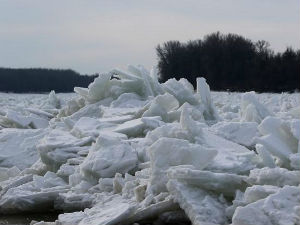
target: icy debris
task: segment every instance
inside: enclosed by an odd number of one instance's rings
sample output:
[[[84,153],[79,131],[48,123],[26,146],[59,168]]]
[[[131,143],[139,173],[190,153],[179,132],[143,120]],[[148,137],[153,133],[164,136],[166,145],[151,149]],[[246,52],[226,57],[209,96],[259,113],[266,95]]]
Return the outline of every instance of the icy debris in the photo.
[[[296,186],[300,184],[300,178],[299,180],[300,175],[300,171],[290,171],[284,168],[270,168],[264,167],[266,168],[258,169],[254,169],[250,171],[250,175],[249,176],[246,180],[248,183],[254,185],[254,184],[259,185],[272,185],[282,187],[286,185]]]
[[[48,132],[45,128],[44,130],[40,129],[27,129],[29,130],[20,129],[8,128],[0,130],[0,167],[5,167],[9,168],[15,166],[22,170],[29,167],[37,161],[39,157],[36,146],[42,137],[43,138]]]
[[[64,193],[60,193],[57,197],[54,202],[54,208],[57,210],[61,210],[65,212],[71,212],[83,210],[86,208],[91,208],[93,205],[93,201],[94,203],[95,196],[89,193],[82,193],[70,192],[71,191]]]
[[[289,157],[291,163],[291,167],[296,170],[300,170],[300,153],[294,153],[296,154],[291,154]]]
[[[179,107],[179,103],[175,97],[174,96],[167,93],[163,94],[165,95],[159,95],[153,99],[149,105],[147,110],[144,112],[142,116],[144,117],[159,116],[165,121],[169,121],[170,119],[170,115],[168,115],[171,111],[175,110]]]
[[[150,181],[149,192],[157,194],[161,192],[166,191],[165,185],[167,181],[166,171],[169,167],[173,166],[184,165],[193,165],[198,169],[202,169],[206,167],[211,160],[217,155],[217,151],[213,149],[209,149],[202,146],[201,145],[191,144],[188,141],[174,138],[167,138],[163,137],[158,140],[153,144],[149,147],[148,151],[150,155],[151,166],[152,170]]]
[[[203,129],[202,142],[197,143],[209,147],[214,148],[219,152],[216,156],[212,161],[205,169],[215,172],[222,172],[238,174],[248,174],[250,170],[256,168],[255,153],[251,151],[245,147],[238,144],[230,141],[218,136],[207,130]]]
[[[136,205],[132,201],[124,199],[119,195],[115,195],[107,194],[98,196],[98,203],[90,209],[86,209],[82,212],[67,213],[59,215],[58,220],[57,219],[58,224],[67,225],[71,225],[78,224],[80,225],[91,224],[112,225],[122,223],[126,224],[129,216],[135,211]]]
[[[251,203],[258,201],[267,197],[271,194],[276,193],[280,188],[280,187],[269,185],[256,185],[249,187],[243,192],[237,190],[235,198],[232,202],[233,204],[226,208],[226,214],[228,218],[232,218],[233,215],[237,207],[243,207]]]
[[[299,152],[298,147],[299,149],[299,138],[298,134],[300,129],[298,125],[299,121],[285,122],[277,118],[273,117],[266,117],[261,123],[258,127],[259,131],[263,136],[259,138],[256,138],[256,141],[264,146],[266,150],[270,152],[274,156],[281,160],[277,163],[283,167],[290,168],[290,158],[289,160],[290,155]]]
[[[101,74],[99,77],[95,78],[95,79],[88,87],[88,89],[86,93],[83,93],[82,88],[81,89],[75,88],[74,91],[76,92],[84,98],[88,100],[90,103],[94,103],[107,97],[110,95],[109,89],[111,86],[109,83],[111,76],[110,74]]]
[[[48,99],[48,104],[54,108],[58,109],[61,108],[61,100],[56,96],[55,91],[51,91],[49,94]],[[45,107],[46,106],[42,107],[45,108]]]
[[[116,108],[131,108],[142,107],[145,105],[146,101],[142,100],[142,98],[138,95],[134,93],[126,93],[122,94],[115,100],[110,104],[111,107]]]
[[[169,179],[176,179],[179,181],[187,183],[190,185],[196,186],[202,189],[208,190],[209,191],[213,191],[217,193],[223,194],[227,196],[234,196],[236,190],[240,190],[244,191],[247,185],[244,179],[247,177],[234,174],[222,173],[216,173],[209,171],[205,171],[197,170],[192,167],[180,166],[176,166],[169,169],[167,174]]]
[[[56,106],[49,103],[49,99],[54,98],[52,92],[48,96],[48,101],[37,108],[27,107],[22,107],[18,106],[8,108],[0,112],[0,128],[13,128],[32,129],[36,129],[47,128],[49,124],[49,120],[55,116],[58,112],[58,108]],[[58,98],[57,101],[61,101]]]
[[[91,149],[88,155],[80,166],[81,173],[86,177],[93,180],[94,179],[105,178],[114,177],[115,173],[120,173],[124,174],[135,168],[137,164],[137,155],[136,153],[129,144],[117,138],[102,136],[97,139],[97,140]]]
[[[259,144],[256,144],[255,147],[259,157],[260,157],[262,165],[264,166],[262,167],[266,167],[275,168],[276,166],[275,161],[271,154],[266,149],[263,145]]]
[[[244,195],[244,200],[245,204],[248,204],[265,198],[271,194],[276,193],[280,188],[276,186],[268,185],[253,185],[255,186],[248,187],[245,192]]]
[[[299,224],[299,199],[300,139],[299,94],[268,94],[211,92],[204,78],[197,78],[197,90],[185,79],[171,79],[161,85],[158,81],[156,68],[152,69],[150,73],[141,66],[129,66],[127,71],[116,69],[100,75],[86,88],[75,88],[76,96],[65,101],[52,91],[48,97],[38,100],[43,104],[37,104],[30,100],[26,103],[16,107],[9,97],[0,100],[0,214],[56,210],[64,211],[55,222],[37,222],[46,225],[105,224],[109,225],[145,223],[162,224],[169,221],[191,221],[193,225],[212,224]]]
[[[50,119],[46,119],[37,115],[33,114],[28,115],[24,115],[16,111],[11,110],[7,110],[6,115],[4,116],[0,116],[0,122],[1,126],[11,128],[31,128],[36,129],[41,128],[45,128],[47,127],[49,122],[47,121]]]
[[[242,98],[241,109],[241,121],[254,122],[260,123],[265,117],[274,115],[267,109],[267,108],[258,101],[255,95],[255,92],[248,92],[244,94],[243,94]]]
[[[173,78],[174,79],[169,79],[168,81],[164,83],[164,88],[167,92],[175,97],[181,105],[185,103],[186,102],[190,103],[192,105],[196,105],[200,103],[194,95],[194,90],[189,88],[187,88],[186,83],[188,81],[183,82],[177,81],[177,80]]]
[[[22,212],[32,212],[49,211],[54,205],[54,201],[60,193],[68,191],[68,185],[63,179],[59,178],[56,174],[51,172],[47,172],[44,177],[38,176],[33,176],[33,180],[18,186],[9,189],[1,196],[0,203],[0,214],[10,214]]]
[[[177,203],[175,203],[171,196],[170,197],[167,193],[167,197],[163,198],[164,199],[154,198],[154,203],[151,203],[151,204],[144,207],[139,207],[129,219],[130,223],[142,221],[153,220],[152,221],[159,217],[162,214],[167,212],[171,212],[179,210],[179,207]]]
[[[300,119],[300,106],[293,108],[289,111],[288,110],[288,114],[290,114],[293,118],[298,119]]]
[[[204,105],[204,116],[206,120],[218,120],[219,118],[219,116],[216,110],[211,98],[209,85],[206,82],[205,78],[197,78],[197,92],[200,96],[201,101]]]
[[[94,80],[94,82],[89,85],[87,89],[79,88],[75,88],[74,90],[85,99],[90,103],[94,103],[108,97],[112,97],[114,99],[118,97],[124,93],[136,93],[142,96],[154,96],[159,94],[157,90],[159,86],[155,76],[150,77],[147,71],[140,66],[140,67],[129,66],[129,72],[126,72],[116,69],[113,70],[109,73],[102,74]],[[114,79],[119,78],[121,79]]]
[[[14,167],[8,168],[0,167],[0,182],[1,182],[8,179],[16,176],[20,174],[21,171],[15,166]]]
[[[74,123],[83,117],[94,118],[100,118],[102,115],[103,114],[101,110],[100,111],[100,106],[108,106],[111,102],[112,99],[107,99],[109,100],[108,103],[102,101],[92,104],[86,105],[84,106],[74,113],[64,118],[63,117],[63,121],[66,119],[68,119],[74,122]]]
[[[255,122],[220,122],[216,124],[215,124],[209,128],[211,129],[214,133],[218,135],[234,142],[248,147],[253,147],[255,144],[255,138],[259,136],[259,133],[257,128],[258,124]]]
[[[172,179],[167,183],[167,187],[174,199],[180,206],[184,210],[186,214],[194,225],[209,224],[209,225],[226,224],[228,223],[225,213],[225,208],[228,204],[225,199],[216,195],[201,189],[185,183],[186,182],[181,182]]]
[[[124,123],[117,126],[113,131],[115,132],[124,134],[128,136],[129,137],[136,137],[143,136],[150,130],[152,130],[164,124],[162,121],[160,116],[156,116],[154,117],[143,117],[138,119],[132,120],[125,122]]]
[[[4,195],[9,189],[14,188],[29,182],[32,181],[33,177],[33,175],[31,174],[27,175],[23,175],[12,177],[10,177],[10,179],[3,181],[0,183],[0,187],[1,193],[0,191],[0,196]]]
[[[300,191],[299,187],[285,186],[275,193],[270,195],[267,197],[260,200],[254,202],[243,207],[238,207],[235,212],[232,219],[232,224],[235,225],[278,225],[295,224],[299,224],[300,220],[299,210],[300,198]]]
[[[87,117],[81,117],[74,125],[71,130],[70,133],[79,138],[87,137],[91,136],[92,137],[98,137],[101,130],[105,129],[106,128],[110,128],[115,127],[115,124],[108,122],[101,122],[98,120],[93,118]]]
[[[73,114],[78,111],[85,106],[85,102],[84,98],[74,98],[67,102],[67,103],[63,108],[59,110],[58,117],[62,117],[69,116]]]
[[[50,119],[54,117],[54,114],[48,112],[41,109],[27,108],[26,109],[27,111],[31,113],[46,119]]]
[[[86,148],[85,145],[90,144],[94,139],[90,137],[81,138],[81,139],[77,138],[69,133],[61,130],[51,130],[48,135],[43,138],[37,146],[38,151],[40,155],[42,161],[48,168],[48,170],[56,172],[62,164],[66,163],[68,159],[73,158],[79,157],[78,153]]]

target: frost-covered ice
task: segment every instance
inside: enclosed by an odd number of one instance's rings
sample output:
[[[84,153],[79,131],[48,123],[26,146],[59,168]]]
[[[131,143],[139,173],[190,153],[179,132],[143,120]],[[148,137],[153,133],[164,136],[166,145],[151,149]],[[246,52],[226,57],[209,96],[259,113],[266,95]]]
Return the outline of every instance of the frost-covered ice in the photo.
[[[231,224],[235,225],[274,224],[300,224],[300,143],[300,94],[271,94],[211,92],[204,78],[198,78],[196,91],[186,79],[171,79],[164,83],[159,83],[155,69],[149,72],[141,66],[129,66],[127,72],[115,69],[98,77],[86,88],[75,88],[75,93],[71,94],[28,95],[0,94],[0,214],[13,214],[55,210],[63,211],[54,223],[41,222],[36,224],[69,225],[79,224],[83,225],[128,224],[148,222],[159,224],[169,221],[177,222],[189,220],[195,225]]]

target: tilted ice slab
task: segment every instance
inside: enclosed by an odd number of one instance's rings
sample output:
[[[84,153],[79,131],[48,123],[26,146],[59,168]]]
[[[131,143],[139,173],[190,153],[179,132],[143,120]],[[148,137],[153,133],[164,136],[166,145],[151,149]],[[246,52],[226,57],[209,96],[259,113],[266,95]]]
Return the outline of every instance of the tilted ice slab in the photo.
[[[87,117],[81,117],[74,125],[71,130],[70,133],[79,138],[88,137],[98,137],[100,133],[101,130],[106,129],[106,130],[109,129],[110,130],[114,128],[112,127],[116,127],[116,125],[112,123],[108,122],[101,122],[98,120],[93,118]]]
[[[203,130],[203,135],[202,140],[199,141],[202,145],[214,148],[219,152],[212,162],[208,165],[206,169],[216,172],[223,172],[239,174],[247,174],[252,169],[256,167],[256,159],[255,161],[256,156],[254,152],[238,144],[225,139],[212,133],[213,132]]]
[[[136,137],[143,136],[150,130],[152,130],[164,124],[164,122],[162,121],[160,116],[156,116],[154,117],[143,117],[138,119],[132,120],[125,122],[124,123],[119,125],[114,129],[112,130],[115,132],[124,134],[128,136],[129,137]]]
[[[237,207],[241,207],[245,206],[249,204],[265,198],[269,196],[269,195],[277,192],[280,188],[280,187],[269,185],[254,185],[250,187],[249,187],[244,191],[246,192],[236,191],[236,195],[234,200],[232,202],[233,204],[226,208],[226,214],[228,218],[232,218],[233,215]]]
[[[203,224],[208,225],[227,224],[227,219],[225,213],[225,207],[228,205],[225,199],[219,196],[183,182],[171,179],[167,184],[168,191],[171,193],[174,199],[180,206],[185,212],[191,221],[193,225],[201,225]]]
[[[209,86],[206,82],[205,78],[197,78],[197,94],[200,95],[200,99],[202,103],[204,106],[204,113],[203,115],[205,119],[210,120],[218,120],[219,118],[219,116],[213,102],[211,98],[210,90]]]
[[[241,121],[255,122],[260,123],[265,117],[274,115],[265,107],[265,106],[258,101],[255,95],[255,92],[248,92],[244,94],[243,94],[242,98],[241,107]]]
[[[79,139],[72,135],[68,132],[56,129],[49,131],[47,136],[44,137],[37,146],[38,152],[39,150],[40,157],[42,161],[48,168],[51,171],[57,172],[57,171],[62,164],[66,163],[69,158],[75,158],[79,157],[78,153],[86,148],[85,146],[90,144],[94,139],[91,137],[86,137]]]
[[[291,166],[290,156],[293,154],[299,153],[300,150],[299,145],[300,124],[300,120],[292,120],[288,122],[282,120],[274,117],[266,117],[261,123],[258,127],[259,131],[263,136],[256,139],[257,142],[264,146],[265,149],[272,155],[278,159],[277,164],[283,167],[290,168]]]
[[[255,122],[220,122],[216,124],[210,127],[210,128],[213,132],[219,136],[223,137],[236,143],[243,145],[243,146],[252,147],[255,145],[255,138],[259,136],[260,135],[257,128],[258,124]]]
[[[254,184],[259,185],[272,185],[282,187],[286,185],[296,186],[300,184],[300,178],[299,180],[300,175],[300,171],[290,171],[284,168],[278,168],[280,167],[274,168],[270,168],[264,167],[266,168],[258,169],[254,169],[250,171],[249,177],[246,178],[246,180],[249,184],[254,185]]]
[[[30,212],[49,211],[52,207],[53,209],[54,201],[60,193],[65,192],[69,189],[67,183],[63,179],[59,178],[56,174],[51,172],[47,172],[44,177],[34,175],[31,182],[30,177],[26,183],[21,183],[17,186],[11,188],[1,195],[0,204],[0,214],[12,214],[22,212]]]
[[[226,172],[240,174],[244,174],[249,173],[250,170],[256,167],[255,156],[255,152],[251,151],[245,147],[236,143],[225,139],[215,134],[204,127],[198,122],[193,119],[187,108],[181,111],[180,123],[182,130],[186,131],[187,133],[188,140],[205,147],[216,149],[218,153],[211,163],[208,164],[206,169],[217,172]]]
[[[134,222],[145,221],[157,218],[161,213],[178,210],[178,206],[169,196],[165,199],[159,200],[158,202],[145,206],[143,206],[137,202],[132,199],[126,198],[118,194],[105,193],[99,194],[96,198],[98,203],[91,208],[79,212],[67,213],[59,215],[58,219],[55,224],[66,225],[83,225],[87,224],[94,225],[104,225],[127,224],[133,224]]]
[[[176,166],[170,168],[167,173],[168,179],[175,179],[179,181],[184,182],[190,185],[203,189],[221,194],[221,193],[227,196],[234,196],[236,190],[242,190],[244,191],[247,185],[244,179],[247,177],[234,174],[222,173],[216,173],[209,171],[204,171],[198,170],[193,167],[180,166]]]

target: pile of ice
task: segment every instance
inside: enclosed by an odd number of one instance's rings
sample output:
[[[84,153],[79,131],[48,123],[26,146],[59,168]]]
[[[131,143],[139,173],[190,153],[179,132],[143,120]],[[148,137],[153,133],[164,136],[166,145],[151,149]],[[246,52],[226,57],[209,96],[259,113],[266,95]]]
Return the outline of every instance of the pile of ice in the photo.
[[[108,73],[100,75],[88,88],[75,88],[77,96],[61,108],[52,92],[49,98],[52,108],[46,107],[38,110],[30,109],[33,115],[23,116],[9,112],[2,113],[1,120],[0,142],[3,147],[0,152],[0,214],[27,213],[41,211],[62,210],[56,222],[40,222],[35,224],[86,225],[91,224],[108,225],[153,222],[157,224],[190,222],[195,225],[231,224],[235,225],[274,224],[283,225],[300,223],[300,147],[299,143],[300,129],[300,119],[299,100],[277,110],[272,111],[259,101],[253,92],[243,94],[239,102],[221,101],[214,104],[209,88],[204,78],[197,78],[197,90],[185,79],[171,79],[164,83],[159,83],[154,68],[150,73],[141,66],[129,66],[127,72],[115,69]],[[15,159],[9,158],[9,151],[16,146],[21,146],[19,154]],[[47,126],[39,126],[36,118],[47,120]]]
[[[25,108],[21,106],[9,107],[4,108],[4,110],[0,110],[0,129],[7,128],[37,129],[42,128],[46,128],[49,124],[49,120],[55,117],[62,105],[62,101],[56,96],[54,91],[51,91],[46,102],[37,108],[25,107]]]

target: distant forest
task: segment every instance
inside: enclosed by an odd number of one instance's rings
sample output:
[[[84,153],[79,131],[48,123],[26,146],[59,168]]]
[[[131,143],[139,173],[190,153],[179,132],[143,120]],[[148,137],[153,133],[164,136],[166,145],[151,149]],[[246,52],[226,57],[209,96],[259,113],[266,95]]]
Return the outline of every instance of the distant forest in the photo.
[[[225,35],[218,32],[206,36],[203,40],[196,40],[183,43],[176,41],[169,41],[161,45],[157,46],[156,50],[158,58],[158,67],[160,74],[161,81],[165,81],[171,78],[187,78],[195,87],[196,77],[200,76],[205,77],[212,90],[248,91],[253,90],[260,92],[278,92],[300,90],[300,51],[288,48],[282,53],[275,53],[271,50],[268,42],[262,40],[257,42],[254,42],[239,35],[233,34],[229,34]]]
[[[201,40],[190,41],[186,43],[182,43],[178,41],[170,41],[157,46],[156,50],[158,58],[158,67],[162,83],[170,78],[186,78],[196,87],[196,77],[205,77],[212,90],[246,91],[253,90],[260,92],[282,92],[300,90],[300,50],[295,50],[289,47],[283,53],[275,53],[270,47],[269,43],[263,40],[254,42],[239,35],[233,34],[229,34],[225,35],[218,32],[206,36]],[[81,75],[73,70],[47,69],[36,68],[24,69],[0,68],[0,92],[14,92],[18,93],[39,92],[47,92],[54,90],[57,92],[73,92],[74,86],[85,87],[92,82],[97,75]]]
[[[28,69],[18,69],[4,68],[0,68],[0,92],[9,92],[24,93],[45,92],[49,92],[54,89],[57,92],[72,92],[75,86],[83,87],[87,87],[94,79],[96,75],[89,76],[87,75],[81,75],[73,70],[47,69],[36,68]]]

